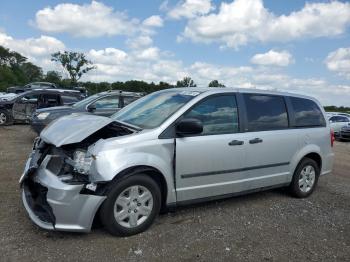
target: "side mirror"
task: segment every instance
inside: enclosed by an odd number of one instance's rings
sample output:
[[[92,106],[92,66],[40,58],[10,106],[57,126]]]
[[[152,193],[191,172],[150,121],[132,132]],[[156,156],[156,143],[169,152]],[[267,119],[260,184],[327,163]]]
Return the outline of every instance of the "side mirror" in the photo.
[[[190,135],[199,134],[203,132],[203,126],[201,121],[197,119],[193,118],[189,118],[187,119],[183,119],[178,122],[176,126],[176,133],[183,136]]]
[[[89,112],[94,112],[96,110],[96,106],[93,104],[91,104],[87,106],[88,113]]]

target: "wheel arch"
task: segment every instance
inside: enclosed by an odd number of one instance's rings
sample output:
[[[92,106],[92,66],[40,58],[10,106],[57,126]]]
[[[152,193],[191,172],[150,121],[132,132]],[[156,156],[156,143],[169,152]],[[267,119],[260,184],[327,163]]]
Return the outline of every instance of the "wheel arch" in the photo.
[[[126,177],[127,177],[142,173],[148,176],[155,181],[158,185],[161,192],[161,210],[165,210],[167,203],[167,199],[169,191],[167,183],[164,174],[156,168],[151,166],[143,165],[139,165],[137,166],[129,167],[119,172],[109,183],[110,184],[115,181],[117,181]]]
[[[302,159],[306,158],[306,157],[314,160],[319,166],[321,172],[322,174],[322,164],[323,162],[321,150],[318,146],[313,144],[309,144],[303,148],[298,152],[295,154],[291,162],[290,171],[289,181],[291,181],[295,171]]]

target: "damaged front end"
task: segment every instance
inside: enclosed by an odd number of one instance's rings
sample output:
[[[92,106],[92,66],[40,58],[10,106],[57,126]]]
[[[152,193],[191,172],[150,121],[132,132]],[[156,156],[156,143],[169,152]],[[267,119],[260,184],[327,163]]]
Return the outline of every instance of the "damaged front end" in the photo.
[[[91,228],[95,214],[106,197],[105,194],[106,183],[92,183],[90,180],[90,166],[94,160],[95,156],[90,153],[89,148],[98,140],[130,134],[134,131],[126,128],[115,122],[111,122],[96,131],[91,132],[87,135],[82,132],[77,142],[70,139],[70,144],[54,145],[53,141],[47,141],[47,136],[35,140],[32,152],[28,160],[23,174],[20,180],[23,203],[32,221],[39,226],[43,228],[53,230],[88,232]],[[46,130],[48,135],[50,130]]]

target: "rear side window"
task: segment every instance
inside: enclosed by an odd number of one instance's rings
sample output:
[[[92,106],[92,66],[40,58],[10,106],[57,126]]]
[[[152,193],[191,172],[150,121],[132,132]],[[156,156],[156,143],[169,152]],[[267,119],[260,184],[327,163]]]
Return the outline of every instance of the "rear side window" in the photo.
[[[238,112],[237,107],[236,100],[234,95],[224,95],[220,96],[216,96],[210,97],[201,101],[197,104],[189,111],[184,115],[184,118],[195,118],[201,120],[203,127],[203,131],[201,135],[212,135],[221,134],[236,133],[239,131],[238,122]]]
[[[248,131],[262,131],[282,129],[288,128],[288,118],[286,106],[283,96],[266,95],[254,94],[244,94],[244,98],[246,106],[247,122],[247,127]]]
[[[325,120],[323,116],[322,112],[318,106],[314,101],[307,99],[294,97],[290,97],[290,100],[294,111],[295,121],[295,126],[298,127],[310,127],[325,126]]]

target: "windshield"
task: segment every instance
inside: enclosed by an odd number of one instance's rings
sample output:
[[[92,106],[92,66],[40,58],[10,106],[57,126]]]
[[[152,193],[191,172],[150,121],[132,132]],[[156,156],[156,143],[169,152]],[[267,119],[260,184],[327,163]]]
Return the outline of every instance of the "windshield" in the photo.
[[[88,97],[78,102],[71,106],[74,108],[86,107],[88,104],[100,96],[99,94],[95,94],[95,95]]]
[[[169,90],[151,94],[134,102],[122,110],[111,116],[112,119],[136,126],[137,126],[143,129],[151,129],[159,126],[174,113],[185,104],[200,93],[198,92],[194,92]]]

